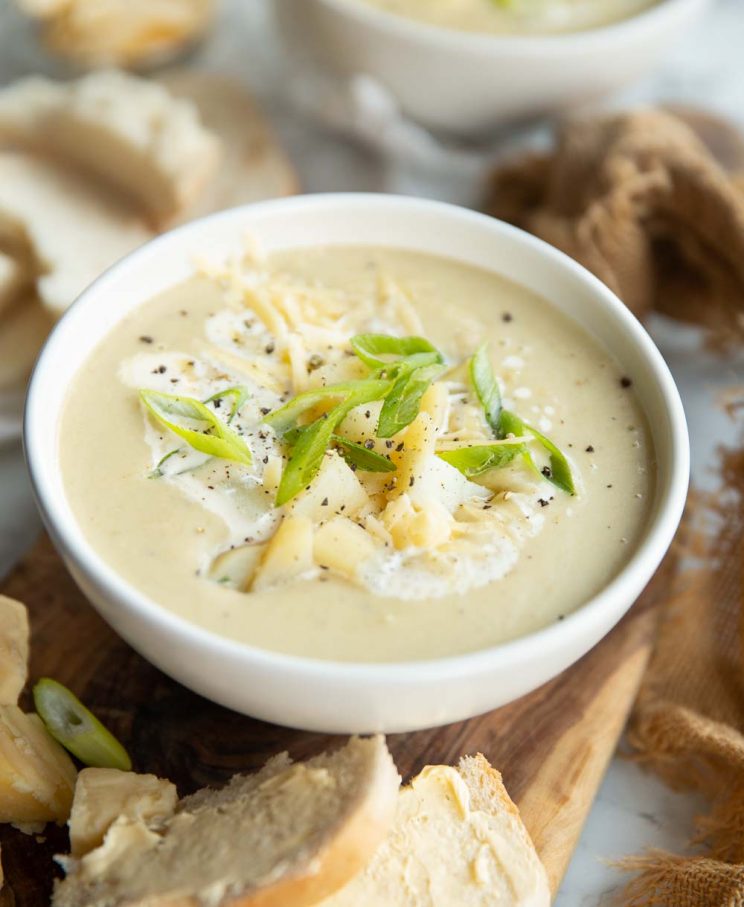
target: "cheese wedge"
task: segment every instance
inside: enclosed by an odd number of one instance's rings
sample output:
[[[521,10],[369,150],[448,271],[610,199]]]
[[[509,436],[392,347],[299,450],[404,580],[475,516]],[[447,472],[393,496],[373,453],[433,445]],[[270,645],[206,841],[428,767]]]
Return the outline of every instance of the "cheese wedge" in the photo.
[[[91,282],[120,258],[150,238],[152,234],[145,228],[136,214],[114,197],[105,195],[79,174],[63,167],[52,165],[28,153],[0,152],[0,248],[27,249],[32,256],[39,276],[36,284],[39,297],[50,312],[59,316]]]
[[[0,705],[15,705],[26,682],[29,651],[29,628],[27,611],[23,604],[0,594]]]
[[[0,823],[12,823],[22,825],[54,821],[61,823],[66,821],[70,813],[77,771],[65,751],[49,734],[38,716],[25,714],[15,705],[0,706]]]
[[[175,784],[150,774],[139,774],[107,768],[86,768],[80,772],[77,779],[69,822],[68,821],[72,857],[80,857],[102,844],[105,836],[112,824],[120,817],[149,824],[160,823],[174,814],[178,798]]]
[[[64,83],[38,77],[25,78],[0,92],[0,141],[35,151],[51,153],[103,181],[140,205],[155,224],[163,224],[182,214],[197,198],[217,170],[221,152],[219,139],[203,127],[196,107],[188,100],[174,98],[161,84],[116,71],[103,71],[90,74],[76,81]]]

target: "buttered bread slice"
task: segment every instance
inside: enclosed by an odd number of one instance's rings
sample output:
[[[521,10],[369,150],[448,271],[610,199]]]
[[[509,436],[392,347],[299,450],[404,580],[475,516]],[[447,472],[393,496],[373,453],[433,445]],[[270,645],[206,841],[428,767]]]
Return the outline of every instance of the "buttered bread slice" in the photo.
[[[457,769],[440,765],[426,767],[399,795],[396,820],[388,836],[364,871],[339,892],[323,901],[319,907],[550,907],[550,893],[546,874],[517,810],[504,788],[501,777],[482,755],[462,758]]]
[[[400,779],[382,736],[369,739],[353,738],[343,749],[296,764],[285,754],[273,758],[257,774],[235,777],[223,791],[204,790],[181,801],[174,814],[159,821],[146,820],[131,806],[107,830],[102,844],[79,859],[63,859],[68,877],[56,886],[53,903],[57,907],[208,907],[311,907],[344,885],[367,864],[392,825]]]

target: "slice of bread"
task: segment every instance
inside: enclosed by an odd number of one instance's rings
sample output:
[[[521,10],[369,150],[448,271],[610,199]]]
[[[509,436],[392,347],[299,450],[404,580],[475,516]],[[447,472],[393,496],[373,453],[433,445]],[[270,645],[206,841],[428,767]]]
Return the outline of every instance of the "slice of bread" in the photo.
[[[369,739],[353,738],[343,749],[294,764],[286,754],[275,757],[256,774],[235,777],[223,791],[204,790],[181,801],[174,816],[154,824],[123,815],[110,826],[102,845],[79,860],[63,859],[68,876],[55,888],[54,907],[224,907],[309,907],[343,886],[366,865],[388,831],[394,815],[400,780],[382,736]]]
[[[30,291],[20,297],[10,309],[0,314],[0,391],[9,391],[23,387],[31,372],[39,352],[54,324],[54,320],[33,292]]]
[[[457,769],[446,766],[428,766],[400,792],[395,823],[388,836],[363,872],[337,893],[323,901],[319,907],[549,907],[551,898],[546,874],[517,810],[504,788],[501,777],[482,755],[462,759]]]
[[[98,71],[71,82],[60,82],[36,76],[23,79],[0,91],[0,142],[56,157],[82,169],[86,175],[98,178],[138,204],[155,225],[162,225],[182,214],[197,198],[217,170],[221,152],[218,138],[203,127],[196,107],[187,99],[176,99],[161,84],[118,71]]]
[[[60,165],[54,165],[29,153],[0,151],[0,249],[20,261],[30,261],[29,270],[37,275],[36,285],[39,298],[54,315],[60,315],[88,285],[108,267],[152,236],[135,213],[112,195],[105,194],[79,174]]]
[[[219,137],[222,144],[222,160],[217,174],[193,206],[186,211],[183,220],[190,220],[218,210],[256,201],[290,195],[300,190],[297,174],[262,113],[249,93],[236,80],[210,73],[188,70],[172,70],[157,79],[176,97],[186,99],[195,105],[206,128]]]

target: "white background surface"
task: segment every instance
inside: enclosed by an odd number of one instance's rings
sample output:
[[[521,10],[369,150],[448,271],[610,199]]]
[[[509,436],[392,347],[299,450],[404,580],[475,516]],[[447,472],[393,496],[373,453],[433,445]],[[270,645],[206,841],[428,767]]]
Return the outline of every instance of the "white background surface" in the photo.
[[[296,113],[288,101],[280,48],[271,30],[268,0],[230,0],[224,4],[221,25],[193,61],[210,69],[230,71],[244,79],[261,98],[294,160],[306,191],[361,190],[411,190],[449,199],[463,191],[457,179],[430,181],[405,166],[392,166],[374,152],[315,126]],[[676,794],[626,760],[613,760],[556,903],[561,907],[586,907],[601,904],[622,878],[606,861],[656,845],[677,850],[685,848],[693,816],[701,804],[692,797]],[[667,60],[647,83],[628,92],[621,101],[676,100],[708,107],[744,124],[744,3],[740,0],[718,0],[705,23]],[[734,439],[734,430],[720,411],[720,390],[729,383],[744,384],[744,363],[741,358],[720,362],[701,352],[694,331],[674,328],[660,320],[653,323],[652,332],[680,384],[691,427],[694,479],[699,485],[712,483],[717,444]],[[19,443],[0,446],[0,574],[4,573],[33,540],[40,528],[28,487]],[[9,0],[0,0],[0,84],[28,72],[62,72],[40,56],[29,31],[13,12]]]

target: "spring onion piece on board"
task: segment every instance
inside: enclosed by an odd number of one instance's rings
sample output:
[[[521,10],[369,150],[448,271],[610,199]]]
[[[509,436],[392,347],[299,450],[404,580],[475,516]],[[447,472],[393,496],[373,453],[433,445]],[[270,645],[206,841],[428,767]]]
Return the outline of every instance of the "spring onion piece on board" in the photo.
[[[123,746],[79,700],[72,692],[60,683],[49,678],[41,678],[33,688],[33,696],[36,710],[51,735],[64,747],[86,766],[118,769],[126,772],[132,769],[131,759]]]
[[[251,453],[245,441],[203,403],[193,398],[167,394],[150,390],[140,390],[140,398],[151,414],[156,420],[188,443],[192,448],[211,456],[248,465],[252,463]]]

